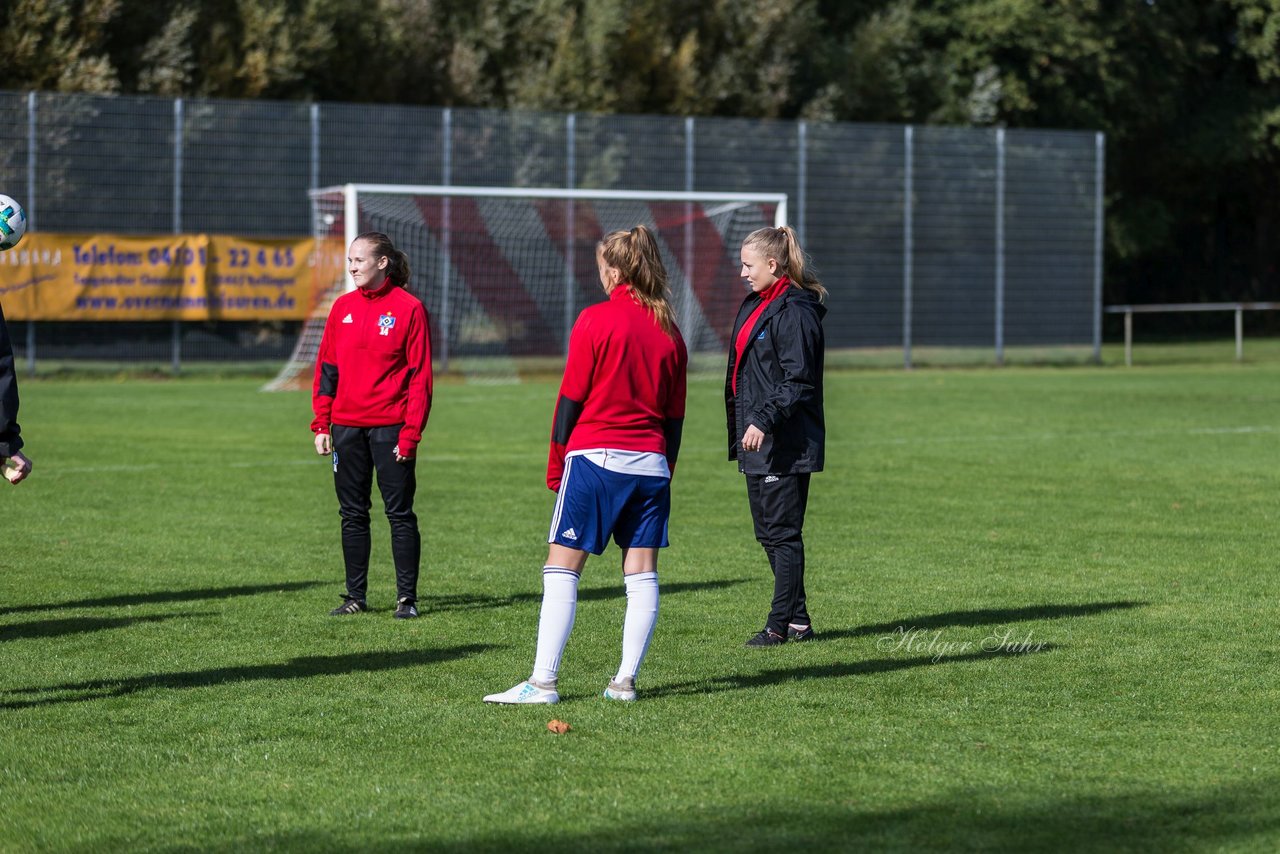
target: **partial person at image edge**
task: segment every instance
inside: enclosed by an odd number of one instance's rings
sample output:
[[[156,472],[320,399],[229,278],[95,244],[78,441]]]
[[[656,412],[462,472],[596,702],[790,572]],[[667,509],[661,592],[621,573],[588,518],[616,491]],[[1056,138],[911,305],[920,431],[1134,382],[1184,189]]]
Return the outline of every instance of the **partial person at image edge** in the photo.
[[[5,478],[12,484],[18,484],[29,475],[33,466],[32,461],[21,452],[24,444],[17,418],[19,406],[19,398],[14,355],[2,307],[0,307],[0,458]]]

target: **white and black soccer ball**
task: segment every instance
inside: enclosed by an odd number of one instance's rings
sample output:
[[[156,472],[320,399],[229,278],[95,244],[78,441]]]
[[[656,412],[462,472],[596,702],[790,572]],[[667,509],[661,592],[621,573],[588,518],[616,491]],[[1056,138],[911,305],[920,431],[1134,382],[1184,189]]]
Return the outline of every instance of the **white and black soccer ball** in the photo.
[[[26,231],[27,221],[24,210],[17,201],[6,195],[0,194],[0,251],[11,249],[19,243]]]

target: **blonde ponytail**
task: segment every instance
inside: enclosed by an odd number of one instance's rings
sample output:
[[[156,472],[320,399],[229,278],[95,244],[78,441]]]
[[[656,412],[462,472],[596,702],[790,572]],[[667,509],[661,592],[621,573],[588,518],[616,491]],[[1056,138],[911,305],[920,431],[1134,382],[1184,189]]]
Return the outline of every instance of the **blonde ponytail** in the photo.
[[[828,292],[808,266],[808,259],[799,245],[794,229],[789,226],[769,227],[758,229],[747,236],[742,243],[743,247],[752,246],[765,257],[774,259],[778,265],[780,275],[786,275],[795,285],[815,293],[821,301],[825,301]]]
[[[668,337],[673,335],[675,328],[674,311],[670,302],[670,290],[667,275],[656,240],[646,226],[639,225],[629,230],[618,230],[605,235],[598,245],[606,264],[619,270],[625,283],[630,285],[631,292],[638,302],[647,309]]]

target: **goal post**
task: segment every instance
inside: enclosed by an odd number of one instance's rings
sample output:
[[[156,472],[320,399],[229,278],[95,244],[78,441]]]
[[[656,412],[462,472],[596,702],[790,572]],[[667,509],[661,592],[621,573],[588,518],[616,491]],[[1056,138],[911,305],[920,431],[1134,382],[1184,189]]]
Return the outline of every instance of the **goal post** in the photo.
[[[740,243],[753,229],[786,224],[787,194],[365,184],[349,184],[310,190],[317,255],[331,260],[314,264],[313,307],[290,360],[267,389],[308,386],[331,301],[353,286],[344,263],[346,248],[361,232],[382,231],[407,254],[412,272],[408,289],[424,302],[432,319],[433,356],[441,370],[461,372],[472,379],[512,380],[525,369],[546,371],[563,359],[572,324],[583,307],[604,299],[595,262],[595,245],[607,232],[645,224],[656,236],[669,279],[677,319],[692,355],[724,352],[735,312],[746,292],[738,276]]]

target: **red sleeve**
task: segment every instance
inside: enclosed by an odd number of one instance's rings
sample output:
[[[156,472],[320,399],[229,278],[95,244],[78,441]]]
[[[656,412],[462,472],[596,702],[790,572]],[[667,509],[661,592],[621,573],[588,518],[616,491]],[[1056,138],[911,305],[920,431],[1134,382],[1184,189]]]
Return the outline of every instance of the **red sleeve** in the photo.
[[[329,433],[331,428],[331,413],[334,398],[336,394],[338,375],[337,360],[334,351],[334,341],[333,326],[334,310],[332,309],[326,321],[317,357],[313,383],[313,408],[314,418],[311,424],[312,433]]]
[[[432,401],[433,385],[429,320],[424,307],[419,304],[410,312],[410,326],[406,342],[406,359],[409,370],[405,422],[398,439],[399,454],[408,457],[414,456],[429,416]]]
[[[591,388],[595,361],[591,325],[581,314],[570,335],[568,356],[554,414],[547,470],[547,486],[554,491],[558,491],[563,473],[566,448]]]
[[[687,377],[688,357],[686,345],[678,331],[675,331],[675,342],[677,350],[677,364],[671,393],[667,401],[664,417],[684,419],[685,413],[687,390]]]
[[[664,430],[667,452],[668,466],[673,476],[675,469],[682,438],[683,422],[685,416],[687,389],[687,374],[688,356],[686,346],[677,329],[675,333],[676,353],[676,364],[670,393],[667,399],[664,415]]]

